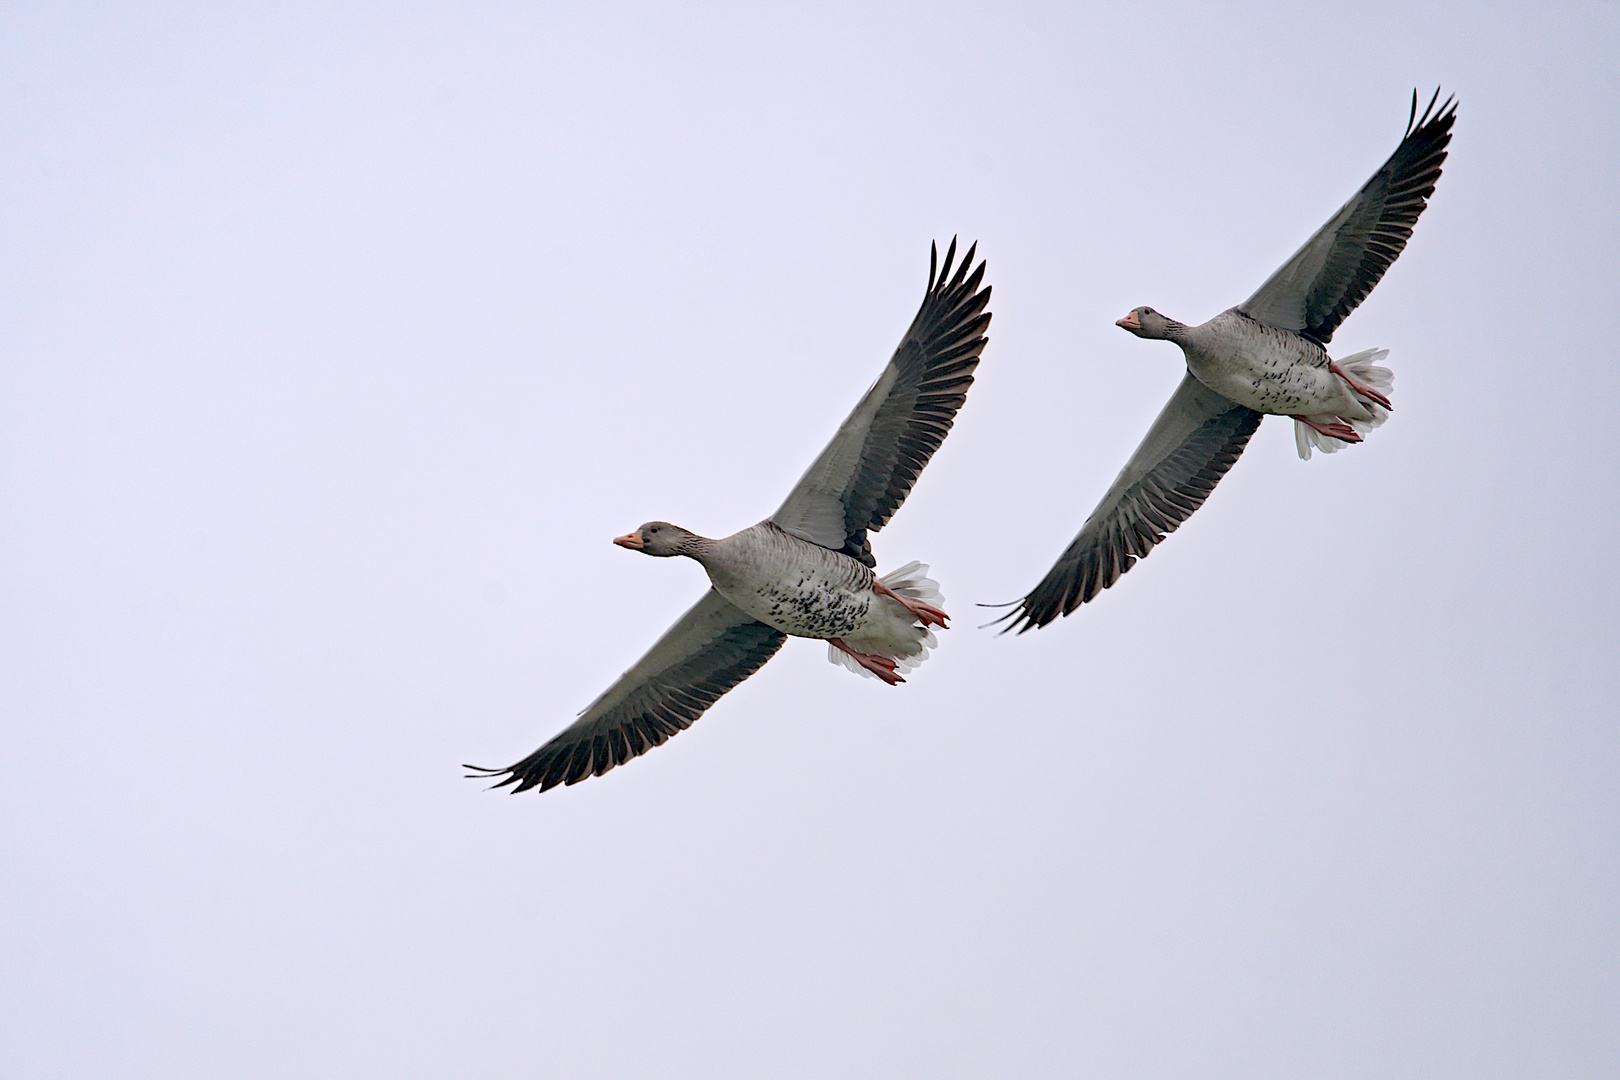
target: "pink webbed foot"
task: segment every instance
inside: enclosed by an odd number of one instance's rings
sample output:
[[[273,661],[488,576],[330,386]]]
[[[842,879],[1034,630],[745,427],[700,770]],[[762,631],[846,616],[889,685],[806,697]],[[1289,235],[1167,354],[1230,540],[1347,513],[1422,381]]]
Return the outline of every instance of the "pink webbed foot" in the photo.
[[[829,643],[852,658],[865,669],[871,672],[890,686],[907,681],[897,673],[895,662],[889,658],[855,651],[838,638],[830,638]]]
[[[1322,434],[1349,443],[1358,443],[1363,441],[1363,436],[1347,423],[1335,417],[1330,419],[1292,414],[1291,418],[1303,423]]]
[[[1377,403],[1386,409],[1392,410],[1393,406],[1386,396],[1349,375],[1336,361],[1329,361],[1329,372],[1345,380],[1353,390]]]
[[[924,627],[935,624],[944,629],[948,629],[947,621],[949,617],[945,612],[928,604],[901,596],[891,589],[880,580],[874,580],[873,591],[878,595],[890,597],[902,605],[920,621]]]

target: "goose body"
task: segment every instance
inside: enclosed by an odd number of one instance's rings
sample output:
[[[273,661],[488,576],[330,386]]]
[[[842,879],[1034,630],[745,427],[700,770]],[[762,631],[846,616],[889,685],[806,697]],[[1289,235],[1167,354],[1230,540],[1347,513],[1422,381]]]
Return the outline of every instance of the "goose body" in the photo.
[[[666,522],[654,520],[613,542],[651,556],[692,558],[704,567],[712,586],[641,658],[570,725],[523,760],[503,769],[470,768],[516,791],[578,783],[636,757],[689,726],[723,695],[769,660],[789,636],[825,640],[831,661],[894,686],[936,643],[930,627],[947,625],[941,597],[925,566],[914,561],[879,578],[868,538],[892,517],[951,428],[987,340],[989,287],[981,287],[985,268],[970,249],[953,276],[956,245],[952,241],[941,267],[933,250],[925,299],[887,366],[778,509],[764,521],[725,538],[710,539]]]
[[[1332,372],[1333,362],[1324,346],[1303,335],[1264,324],[1232,308],[1197,326],[1185,326],[1167,319],[1168,328],[1164,336],[1182,348],[1188,371],[1209,389],[1234,402],[1261,413],[1295,416],[1336,417],[1372,423],[1374,415],[1345,378]],[[1133,313],[1142,326],[1142,314],[1153,309],[1140,309]]]
[[[875,571],[855,557],[800,539],[768,519],[725,538],[711,540],[663,523],[650,523],[638,532],[661,527],[689,536],[681,551],[703,566],[715,591],[745,614],[789,636],[840,642],[856,653],[887,658],[903,672],[921,662],[936,640],[914,611],[895,596],[899,595],[933,606],[942,601],[935,592],[931,603],[926,593],[933,583],[922,576],[928,568],[915,563],[882,579],[883,593]],[[636,533],[619,539],[622,546],[635,547]],[[835,646],[829,658],[842,663]],[[905,589],[915,580],[917,596]]]
[[[1198,325],[1185,325],[1144,306],[1132,310],[1116,324],[1137,336],[1173,341],[1183,352],[1187,373],[1117,478],[1046,576],[1002,618],[1021,632],[1045,625],[1100,595],[1195,511],[1241,454],[1265,414],[1292,416],[1299,455],[1307,460],[1315,448],[1330,454],[1361,440],[1390,415],[1391,371],[1379,365],[1388,351],[1370,349],[1334,360],[1326,351],[1335,330],[1374,287],[1403,249],[1440,176],[1456,115],[1454,99],[1435,110],[1439,91],[1419,118],[1415,92],[1405,135],[1393,154],[1356,194],[1247,300]]]
[[[854,558],[805,541],[766,521],[713,543],[710,549],[697,557],[717,592],[749,615],[789,635],[817,639],[841,638],[866,625],[878,596],[873,592],[874,571]]]

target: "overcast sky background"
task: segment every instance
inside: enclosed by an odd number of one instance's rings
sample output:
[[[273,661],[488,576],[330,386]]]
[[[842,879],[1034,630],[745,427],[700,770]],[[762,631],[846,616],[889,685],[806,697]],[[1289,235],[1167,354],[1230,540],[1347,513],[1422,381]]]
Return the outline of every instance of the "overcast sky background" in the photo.
[[[1290,2],[1269,7],[1005,5],[5,5],[0,8],[0,941],[0,1072],[10,1077],[1140,1077],[1610,1078],[1620,1074],[1620,618],[1615,323],[1620,261],[1620,4],[1352,5]],[[994,288],[989,344],[959,424],[875,548],[882,568],[930,562],[957,623],[904,687],[854,677],[799,640],[667,746],[577,788],[512,797],[462,777],[461,762],[504,766],[547,740],[637,657],[705,587],[701,568],[615,549],[609,539],[655,517],[721,536],[768,515],[884,364],[923,295],[930,241],[978,241]],[[973,605],[1021,596],[1063,549],[1181,377],[1180,352],[1112,325],[1138,303],[1196,323],[1247,297],[1397,146],[1413,87],[1461,97],[1451,159],[1407,252],[1335,336],[1334,353],[1389,347],[1396,412],[1362,447],[1299,462],[1289,422],[1269,419],[1201,512],[1097,602],[1038,633],[996,638]]]

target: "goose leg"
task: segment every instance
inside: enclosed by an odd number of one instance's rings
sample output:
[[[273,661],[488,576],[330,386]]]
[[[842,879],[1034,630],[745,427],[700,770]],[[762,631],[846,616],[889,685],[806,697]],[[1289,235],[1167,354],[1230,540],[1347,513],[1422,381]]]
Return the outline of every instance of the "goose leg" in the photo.
[[[830,638],[829,643],[852,658],[865,669],[870,671],[889,685],[893,685],[906,681],[897,673],[895,662],[889,658],[855,651],[838,638]]]
[[[874,593],[894,599],[910,612],[926,627],[932,624],[948,629],[947,620],[949,616],[941,610],[925,603],[903,597],[896,593],[880,580],[874,580],[873,587]]]
[[[1336,361],[1330,361],[1328,367],[1329,371],[1343,379],[1357,393],[1377,403],[1387,409],[1393,409],[1391,402],[1386,396],[1349,375]]]
[[[1325,418],[1290,414],[1292,418],[1304,424],[1324,435],[1349,443],[1360,443],[1364,438],[1348,424],[1336,417]]]

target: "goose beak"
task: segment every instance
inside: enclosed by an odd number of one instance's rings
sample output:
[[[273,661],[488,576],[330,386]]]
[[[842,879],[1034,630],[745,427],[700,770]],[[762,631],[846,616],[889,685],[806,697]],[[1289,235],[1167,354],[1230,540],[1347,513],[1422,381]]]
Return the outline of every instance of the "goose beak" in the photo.
[[[1133,311],[1122,318],[1116,321],[1116,325],[1129,331],[1136,331],[1142,329]]]
[[[612,542],[619,546],[633,550],[642,550],[644,546],[639,530],[625,535],[614,538]]]

